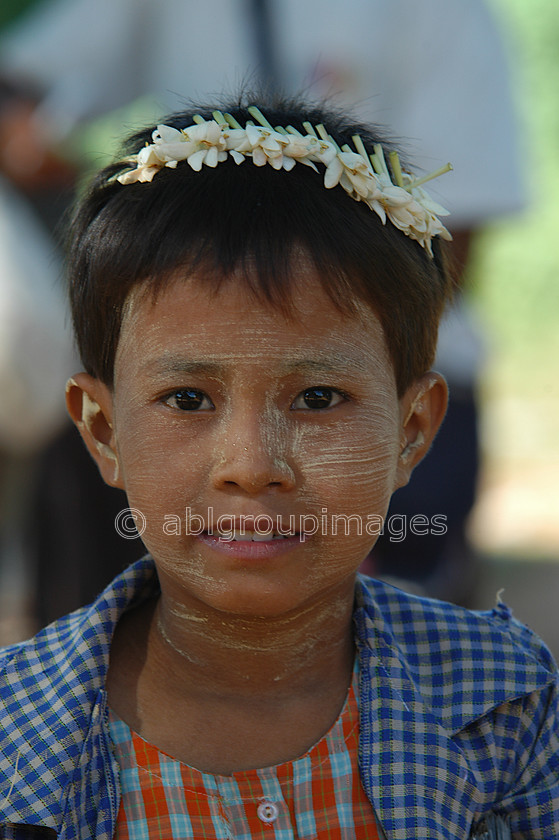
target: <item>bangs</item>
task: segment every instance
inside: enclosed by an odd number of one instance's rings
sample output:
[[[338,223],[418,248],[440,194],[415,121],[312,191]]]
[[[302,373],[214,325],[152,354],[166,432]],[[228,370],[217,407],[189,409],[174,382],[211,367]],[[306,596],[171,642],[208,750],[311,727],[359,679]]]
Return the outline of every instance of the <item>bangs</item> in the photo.
[[[179,170],[164,170],[150,183],[107,187],[117,191],[88,227],[83,244],[91,257],[87,270],[96,284],[105,277],[117,277],[122,288],[141,281],[156,290],[172,275],[183,272],[186,276],[202,270],[217,287],[234,274],[243,277],[255,294],[281,307],[289,307],[289,293],[296,255],[302,251],[309,257],[323,279],[325,288],[338,305],[347,307],[356,294],[342,267],[359,259],[354,240],[359,228],[371,247],[370,210],[342,194],[336,202],[325,201],[321,177],[311,171],[301,173],[295,181],[292,173],[228,161],[220,165],[219,172],[208,168],[196,173],[185,166]]]
[[[161,169],[150,182],[123,185],[115,179],[126,167],[125,160],[102,171],[78,206],[71,228],[68,265],[73,319],[81,357],[88,372],[112,387],[114,361],[124,306],[131,291],[141,283],[143,292],[156,296],[168,282],[197,275],[211,292],[234,276],[258,298],[288,315],[293,311],[292,296],[301,267],[301,257],[314,268],[326,294],[341,311],[351,313],[359,302],[370,306],[381,320],[400,392],[433,362],[436,323],[447,295],[448,281],[441,267],[439,243],[434,242],[435,260],[430,259],[421,247],[390,223],[384,224],[369,207],[349,196],[340,185],[326,190],[323,175],[298,162],[290,172],[245,161],[238,165],[230,157],[213,168],[205,166],[198,172],[186,164]],[[137,150],[151,138],[151,129],[131,137],[128,148]],[[341,142],[358,129],[351,125],[337,134]],[[182,114],[165,122],[177,126],[189,124]],[[295,121],[278,113],[271,118],[280,125]],[[419,313],[429,313],[427,320]]]

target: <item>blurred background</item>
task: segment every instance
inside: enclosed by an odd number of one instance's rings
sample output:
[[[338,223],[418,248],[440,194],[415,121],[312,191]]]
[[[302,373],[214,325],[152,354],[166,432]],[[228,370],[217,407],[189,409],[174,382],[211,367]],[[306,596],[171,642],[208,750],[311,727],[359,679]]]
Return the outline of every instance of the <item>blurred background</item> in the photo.
[[[528,5],[520,0],[493,0],[492,7],[508,45],[515,103],[523,132],[522,164],[528,192],[527,208],[517,216],[493,223],[477,239],[472,265],[472,300],[486,327],[490,350],[480,382],[483,462],[477,500],[469,523],[471,539],[485,560],[476,598],[479,605],[486,609],[491,588],[505,588],[504,596],[519,617],[538,630],[559,656],[559,624],[556,605],[559,594],[559,250],[556,233],[559,222],[559,7],[551,0],[536,0]]]
[[[418,499],[430,501],[432,512],[448,512],[452,526],[446,541],[395,544],[385,539],[368,560],[369,571],[394,579],[397,584],[486,610],[500,589],[518,617],[536,629],[559,656],[559,623],[555,620],[559,588],[559,116],[559,7],[555,0],[425,0],[352,0],[346,4],[295,0],[210,0],[202,5],[180,0],[96,0],[2,0],[0,24],[0,644],[18,640],[64,612],[89,601],[106,582],[141,551],[140,542],[118,538],[112,522],[126,500],[103,488],[63,414],[64,379],[80,365],[74,357],[60,283],[60,252],[56,232],[76,186],[89,171],[107,162],[128,130],[180,106],[182,98],[202,98],[257,83],[331,97],[353,107],[363,118],[390,125],[417,166],[429,171],[451,159],[456,169],[430,186],[430,193],[453,211],[455,254],[463,291],[459,307],[444,323],[438,363],[450,382],[453,400],[444,431],[416,483],[394,501],[394,511],[418,512]]]

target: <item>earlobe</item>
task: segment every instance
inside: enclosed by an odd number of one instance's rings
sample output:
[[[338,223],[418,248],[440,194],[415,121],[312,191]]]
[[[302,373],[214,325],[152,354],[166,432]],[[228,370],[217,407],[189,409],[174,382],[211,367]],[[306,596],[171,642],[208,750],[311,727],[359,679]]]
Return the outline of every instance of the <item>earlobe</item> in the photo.
[[[122,478],[120,474],[112,416],[112,394],[107,385],[86,373],[79,373],[68,380],[66,387],[66,402],[68,411],[79,431],[88,450],[94,459],[105,482],[111,486],[123,488]]]
[[[448,400],[448,388],[444,377],[436,372],[430,371],[412,384],[400,401],[402,422],[401,429],[401,441],[397,474],[397,488],[407,484],[414,468],[427,453],[444,418]]]

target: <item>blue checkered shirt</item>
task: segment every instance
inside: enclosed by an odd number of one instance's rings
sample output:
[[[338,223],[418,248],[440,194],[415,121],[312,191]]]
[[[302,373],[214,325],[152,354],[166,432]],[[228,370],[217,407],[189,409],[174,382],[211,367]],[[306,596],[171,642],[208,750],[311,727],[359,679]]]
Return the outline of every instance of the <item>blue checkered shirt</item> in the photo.
[[[511,836],[516,840],[556,840],[559,836],[559,735],[556,667],[548,651],[538,638],[512,618],[507,607],[499,603],[493,611],[475,613],[450,605],[411,596],[378,581],[358,577],[356,592],[355,629],[360,661],[360,767],[363,784],[387,840],[458,840],[462,838]],[[41,836],[72,840],[112,840],[119,803],[119,771],[111,749],[104,687],[112,633],[121,614],[134,602],[153,594],[158,584],[151,558],[144,558],[118,577],[90,607],[84,608],[46,628],[32,640],[0,651],[0,839],[21,840]],[[483,820],[500,814],[510,828],[510,834],[491,829],[484,835]]]

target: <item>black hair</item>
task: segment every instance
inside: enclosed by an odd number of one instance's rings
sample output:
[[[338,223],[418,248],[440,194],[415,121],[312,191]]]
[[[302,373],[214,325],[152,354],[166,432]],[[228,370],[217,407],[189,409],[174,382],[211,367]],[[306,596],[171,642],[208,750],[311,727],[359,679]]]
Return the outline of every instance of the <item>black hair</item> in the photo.
[[[303,251],[314,266],[327,293],[342,311],[351,311],[360,300],[372,307],[381,321],[394,368],[399,395],[433,364],[439,318],[452,290],[442,241],[433,239],[433,257],[388,221],[384,224],[364,203],[355,201],[339,186],[325,190],[322,175],[299,163],[290,172],[229,160],[196,172],[184,161],[174,169],[164,168],[148,183],[120,184],[115,178],[129,167],[125,158],[152,141],[153,126],[131,136],[123,147],[121,160],[101,171],[77,205],[69,233],[68,273],[72,315],[78,345],[86,371],[111,386],[124,304],[133,288],[140,284],[155,295],[178,270],[186,275],[201,269],[206,282],[215,290],[236,271],[256,295],[289,313],[290,293],[297,277],[293,259]],[[340,147],[358,133],[370,153],[375,143],[381,143],[386,153],[393,147],[380,130],[369,128],[321,106],[289,101],[256,102],[272,125],[292,125],[304,134],[303,121],[324,125]],[[194,113],[211,120],[213,109],[199,108],[170,115],[160,122],[180,129],[193,124]],[[250,117],[246,107],[252,102],[246,97],[223,108],[244,125]]]

